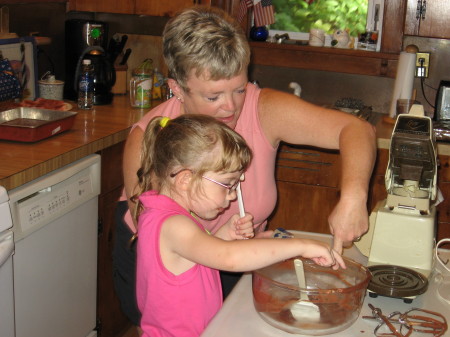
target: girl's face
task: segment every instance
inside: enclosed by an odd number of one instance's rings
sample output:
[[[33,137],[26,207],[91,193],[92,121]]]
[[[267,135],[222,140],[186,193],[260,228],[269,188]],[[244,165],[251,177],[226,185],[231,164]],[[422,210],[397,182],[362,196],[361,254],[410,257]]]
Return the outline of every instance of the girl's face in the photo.
[[[188,206],[190,210],[203,219],[210,220],[215,218],[227,208],[229,207],[230,201],[236,199],[236,188],[242,174],[242,172],[225,173],[220,173],[208,172],[204,174],[201,182],[199,188],[201,192],[195,195],[197,196],[191,200],[191,205]]]
[[[209,115],[226,124],[230,127],[234,129],[244,104],[248,79],[245,70],[240,74],[232,78],[215,81],[207,79],[203,76],[198,77],[192,72],[187,81],[186,84],[189,89],[189,92],[184,91],[176,84],[177,90],[174,90],[176,96],[180,99],[183,104],[184,113],[193,113]]]

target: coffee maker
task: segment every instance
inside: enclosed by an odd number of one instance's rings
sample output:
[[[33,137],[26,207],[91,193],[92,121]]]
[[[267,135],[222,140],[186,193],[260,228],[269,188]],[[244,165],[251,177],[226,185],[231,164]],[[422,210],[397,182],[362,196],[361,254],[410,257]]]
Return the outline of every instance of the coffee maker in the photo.
[[[434,265],[434,254],[436,227],[436,209],[433,203],[437,195],[437,158],[436,143],[431,119],[424,115],[423,105],[414,105],[408,114],[400,114],[397,118],[391,138],[389,160],[385,176],[385,184],[387,192],[387,198],[379,202],[371,214],[370,218],[369,231],[355,244],[368,259],[368,265],[373,277],[367,290],[386,296],[412,299],[416,296],[426,291],[429,277]]]
[[[108,34],[108,23],[97,21],[76,19],[66,20],[65,27],[65,38],[66,74],[64,93],[64,98],[72,100],[76,100],[78,95],[78,80],[83,59],[90,59],[94,70],[94,97],[93,101],[94,105],[100,105],[111,104],[113,97],[112,88],[115,83],[115,70],[106,52],[107,48]]]

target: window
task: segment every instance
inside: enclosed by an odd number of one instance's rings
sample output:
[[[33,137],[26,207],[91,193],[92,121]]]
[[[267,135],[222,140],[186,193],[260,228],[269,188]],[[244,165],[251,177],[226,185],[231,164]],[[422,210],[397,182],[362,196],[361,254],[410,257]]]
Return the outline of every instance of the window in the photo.
[[[324,30],[326,34],[330,34],[339,29],[348,29],[350,35],[356,37],[360,34],[366,31],[378,31],[378,51],[380,42],[383,14],[384,0],[272,0],[275,12],[275,16],[276,22],[270,26],[270,35],[288,33],[291,39],[308,40],[310,28],[316,28]]]

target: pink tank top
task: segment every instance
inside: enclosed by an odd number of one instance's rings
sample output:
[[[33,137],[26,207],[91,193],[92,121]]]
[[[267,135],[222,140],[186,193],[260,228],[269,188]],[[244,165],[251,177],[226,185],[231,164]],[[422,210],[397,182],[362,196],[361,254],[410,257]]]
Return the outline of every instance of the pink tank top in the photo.
[[[259,96],[261,90],[255,85],[248,82],[245,102],[240,116],[235,129],[246,141],[253,152],[253,159],[251,164],[245,174],[245,179],[241,185],[244,203],[246,212],[251,213],[254,217],[254,223],[258,226],[257,231],[263,231],[267,222],[267,218],[272,212],[276,204],[277,194],[274,173],[276,153],[278,150],[271,145],[264,134],[260,123],[257,109]],[[143,131],[151,119],[157,116],[167,116],[171,118],[175,118],[180,114],[181,108],[181,103],[174,97],[155,108],[148,113],[137,123],[132,127],[140,127]],[[218,217],[212,221],[200,220],[205,227],[213,233],[233,215],[238,213],[238,206],[235,200],[226,211]],[[131,230],[135,231],[129,210],[125,216],[125,221],[129,225]],[[125,192],[122,193],[121,200],[126,200]]]
[[[142,314],[141,327],[144,333],[142,337],[188,337],[199,336],[222,306],[222,295],[219,271],[197,264],[185,272],[179,275],[175,275],[165,268],[160,255],[160,244],[159,240],[162,224],[168,217],[181,214],[192,219],[199,227],[203,229],[201,225],[184,209],[171,199],[163,195],[159,195],[153,190],[140,195],[140,199],[145,208],[139,219],[139,238],[137,242],[137,266],[136,293],[138,306]]]

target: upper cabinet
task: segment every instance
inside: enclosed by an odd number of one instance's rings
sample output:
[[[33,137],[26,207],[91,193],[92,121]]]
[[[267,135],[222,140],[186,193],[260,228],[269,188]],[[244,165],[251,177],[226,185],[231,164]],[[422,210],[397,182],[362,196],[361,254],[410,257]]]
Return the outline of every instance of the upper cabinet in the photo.
[[[101,12],[111,13],[132,14],[155,16],[173,16],[178,11],[196,4],[210,4],[212,0],[172,0],[168,1],[146,0],[125,0],[121,1],[101,0],[69,0],[69,10],[78,11]]]
[[[136,5],[134,14],[146,15],[155,16],[168,16],[172,17],[175,13],[183,9],[191,6],[195,4],[210,4],[210,0],[174,0],[166,1],[144,0],[135,0]]]
[[[119,13],[133,14],[135,10],[135,0],[112,1],[110,0],[69,0],[68,3],[68,7],[70,11],[79,11],[96,12]]]
[[[411,35],[427,37],[442,38],[450,38],[450,26],[448,23],[448,19],[450,16],[450,0],[435,0],[431,1],[421,0],[407,0],[407,9],[405,21],[405,35]]]

